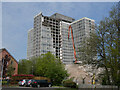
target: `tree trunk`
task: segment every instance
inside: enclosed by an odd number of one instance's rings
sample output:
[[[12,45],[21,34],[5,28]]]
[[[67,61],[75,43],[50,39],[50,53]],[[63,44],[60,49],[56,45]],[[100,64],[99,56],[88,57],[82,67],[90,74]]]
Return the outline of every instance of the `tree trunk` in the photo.
[[[108,82],[106,83],[109,85],[111,85],[110,81],[110,77],[109,72],[107,67],[105,66],[106,73]]]

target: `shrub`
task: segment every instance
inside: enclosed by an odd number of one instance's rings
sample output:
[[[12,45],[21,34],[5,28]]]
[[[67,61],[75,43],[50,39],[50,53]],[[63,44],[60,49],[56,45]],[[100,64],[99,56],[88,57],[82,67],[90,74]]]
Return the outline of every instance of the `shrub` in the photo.
[[[33,79],[34,77],[34,75],[21,74],[15,74],[17,75],[12,75],[11,79],[10,84],[18,84],[19,81],[25,79]]]
[[[13,75],[12,78],[14,80],[18,80],[29,79],[33,79],[34,75],[21,74],[17,75]]]
[[[2,85],[5,85],[9,83],[6,81],[2,81]]]
[[[66,80],[63,81],[63,86],[66,87],[77,88],[77,84],[70,79]]]
[[[52,81],[48,78],[46,77],[37,76],[33,77],[33,79],[38,80],[48,80],[46,81],[50,82]]]
[[[11,85],[16,84],[18,84],[18,81],[16,80],[11,80],[10,83]]]

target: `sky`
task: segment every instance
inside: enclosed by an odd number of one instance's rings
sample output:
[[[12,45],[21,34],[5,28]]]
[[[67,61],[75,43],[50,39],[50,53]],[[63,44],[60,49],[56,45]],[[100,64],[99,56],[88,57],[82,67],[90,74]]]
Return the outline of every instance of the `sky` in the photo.
[[[33,24],[34,16],[39,13],[42,12],[44,16],[50,16],[55,13],[59,13],[73,18],[76,20],[77,20],[83,17],[87,17],[95,20],[96,24],[98,24],[100,20],[103,20],[104,18],[109,16],[109,11],[111,10],[112,6],[116,4],[115,2],[2,2],[2,47],[7,49],[16,60],[18,61],[21,59],[26,59],[27,57],[27,34],[29,29],[33,28]]]

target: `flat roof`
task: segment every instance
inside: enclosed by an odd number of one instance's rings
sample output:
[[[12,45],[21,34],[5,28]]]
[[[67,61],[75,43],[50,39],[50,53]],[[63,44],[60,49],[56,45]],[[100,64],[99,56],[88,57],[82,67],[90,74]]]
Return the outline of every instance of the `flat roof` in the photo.
[[[72,24],[73,24],[80,21],[84,19],[87,19],[92,21],[95,22],[95,20],[85,17],[82,18],[71,23]]]

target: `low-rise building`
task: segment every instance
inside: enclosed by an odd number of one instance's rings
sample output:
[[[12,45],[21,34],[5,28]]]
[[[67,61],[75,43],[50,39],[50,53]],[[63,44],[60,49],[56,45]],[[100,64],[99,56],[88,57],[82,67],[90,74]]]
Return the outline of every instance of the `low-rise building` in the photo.
[[[3,69],[3,75],[1,76],[6,77],[8,76],[8,70],[10,70],[9,67],[11,67],[13,71],[12,74],[13,75],[18,74],[18,63],[14,57],[6,50],[8,49],[3,48],[1,49],[0,50],[0,76]],[[2,67],[3,67],[3,68],[2,69]]]

